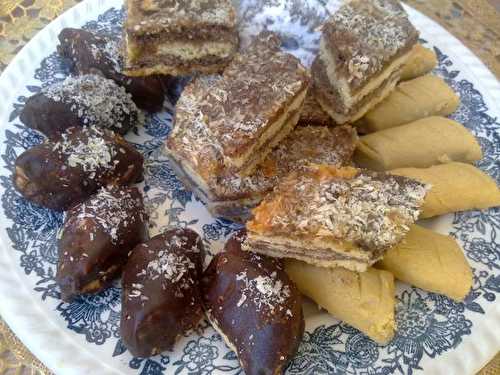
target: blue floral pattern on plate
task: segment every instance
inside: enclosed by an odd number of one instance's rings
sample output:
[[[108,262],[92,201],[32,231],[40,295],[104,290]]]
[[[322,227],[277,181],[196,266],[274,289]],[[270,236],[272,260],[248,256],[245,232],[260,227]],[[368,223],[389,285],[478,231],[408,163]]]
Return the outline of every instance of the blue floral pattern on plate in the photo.
[[[500,233],[500,209],[454,214],[451,233],[460,241],[474,270],[474,286],[464,303],[457,303],[445,297],[410,287],[403,288],[397,296],[398,301],[396,315],[398,330],[394,339],[386,346],[380,346],[355,329],[343,323],[320,325],[306,332],[297,354],[287,369],[288,374],[388,374],[396,372],[411,374],[422,369],[421,362],[424,357],[436,358],[443,353],[456,348],[473,329],[472,314],[484,314],[484,305],[495,301],[500,291],[500,247],[497,237]],[[204,320],[200,325],[196,333],[182,338],[176,351],[147,359],[130,357],[119,336],[120,288],[118,281],[114,286],[97,295],[81,297],[71,303],[60,302],[56,309],[71,330],[84,336],[89,345],[102,345],[111,341],[114,345],[113,358],[128,355],[128,366],[141,374],[213,374],[217,373],[242,374],[236,355],[226,347],[221,338]],[[196,216],[203,207],[177,179],[161,153],[161,146],[171,129],[172,112],[167,111],[147,116],[145,125],[137,135],[127,136],[145,156],[145,182],[141,185],[157,232],[169,225],[192,226],[201,234],[209,252],[217,250],[226,237],[241,226],[225,220]],[[20,254],[19,265],[27,275],[37,275],[35,290],[43,300],[51,299],[60,300],[60,295],[54,276],[57,259],[56,234],[62,222],[62,215],[36,206],[22,199],[14,189],[10,177],[0,175],[0,182],[6,191],[1,198],[5,214],[13,223],[7,230],[15,250]],[[461,95],[461,107],[452,117],[472,130],[479,140],[484,151],[484,158],[478,165],[500,183],[500,122],[488,114],[488,109],[480,93],[471,82],[461,79],[451,60],[434,46],[439,58],[439,67],[435,70]],[[16,157],[24,150],[44,140],[39,134],[21,125],[18,117],[27,97],[21,95],[14,104],[10,117],[11,126],[6,131],[6,148],[2,158],[6,168],[12,171]],[[29,92],[34,93],[69,74],[68,65],[54,52],[43,60],[35,75],[40,85],[27,87]],[[115,34],[121,31],[122,10],[111,9],[87,24],[84,28]],[[288,36],[285,48],[296,49],[298,41],[292,36]],[[317,13],[309,8],[309,16]]]

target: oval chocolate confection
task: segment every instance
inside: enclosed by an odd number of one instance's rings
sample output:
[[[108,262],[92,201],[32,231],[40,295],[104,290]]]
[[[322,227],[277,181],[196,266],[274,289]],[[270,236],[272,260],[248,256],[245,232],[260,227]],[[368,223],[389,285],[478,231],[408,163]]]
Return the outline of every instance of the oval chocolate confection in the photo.
[[[39,205],[56,210],[66,210],[74,204],[81,202],[94,193],[101,187],[109,184],[122,185],[127,185],[142,179],[143,169],[143,157],[137,150],[120,136],[110,131],[94,127],[84,128],[69,128],[58,142],[47,141],[24,152],[16,160],[13,178],[16,189],[27,199]]]
[[[119,275],[128,258],[128,254],[133,247],[147,239],[147,219],[141,193],[134,187],[126,187],[110,186],[99,191],[84,202],[73,207],[67,212],[64,225],[59,235],[58,245],[59,251],[59,258],[56,279],[61,291],[61,296],[64,301],[70,301],[77,295],[88,293],[95,293],[108,286],[111,281]]]
[[[203,316],[201,294],[199,285],[203,267],[204,249],[200,238],[194,231],[187,229],[173,229],[154,237],[146,243],[136,246],[131,255],[124,269],[122,281],[122,299],[121,332],[122,340],[133,356],[148,357],[173,348],[175,342],[179,336],[196,327]]]
[[[152,112],[161,111],[165,96],[165,87],[174,81],[172,77],[155,75],[142,77],[130,77],[123,74],[123,42],[121,37],[101,35],[81,29],[69,28],[63,28],[58,37],[60,43],[57,48],[60,55],[68,59],[70,63],[72,72],[79,75],[93,73],[100,73],[105,77],[112,80],[132,95],[132,99],[139,108]]]
[[[143,115],[132,100],[130,95],[113,81],[96,74],[88,74],[80,76],[71,76],[62,81],[44,88],[38,93],[28,98],[20,115],[20,119],[26,126],[39,131],[51,139],[58,139],[61,133],[70,127],[81,126],[90,126],[94,125],[101,128],[112,130],[123,135],[132,127],[143,121]]]
[[[281,260],[263,256],[241,250],[241,243],[246,239],[246,233],[242,230],[232,237],[225,246],[225,251],[216,255],[205,272],[202,283],[204,304],[208,319],[225,340],[228,346],[236,352],[242,367],[247,375],[281,374],[298,349],[304,333],[304,321],[301,296],[295,285],[286,274]]]

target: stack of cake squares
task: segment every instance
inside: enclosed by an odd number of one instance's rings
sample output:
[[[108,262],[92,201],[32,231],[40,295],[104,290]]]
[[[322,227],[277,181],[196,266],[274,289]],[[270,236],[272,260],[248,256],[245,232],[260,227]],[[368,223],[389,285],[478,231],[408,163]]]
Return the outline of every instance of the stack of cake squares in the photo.
[[[319,52],[309,72],[296,57],[283,51],[279,34],[263,30],[245,49],[238,49],[237,14],[229,0],[147,0],[128,0],[126,28],[127,72],[131,75],[164,74],[193,76],[192,81],[184,89],[177,103],[173,129],[166,143],[165,152],[176,175],[206,206],[213,215],[247,224],[248,239],[242,247],[277,257],[292,257],[322,266],[341,266],[361,272],[382,257],[385,250],[400,241],[416,218],[426,192],[424,185],[403,177],[393,177],[380,172],[367,172],[352,168],[352,158],[358,142],[357,131],[350,125],[389,94],[400,79],[402,70],[418,37],[399,2],[392,0],[352,0],[344,4],[323,25]]]

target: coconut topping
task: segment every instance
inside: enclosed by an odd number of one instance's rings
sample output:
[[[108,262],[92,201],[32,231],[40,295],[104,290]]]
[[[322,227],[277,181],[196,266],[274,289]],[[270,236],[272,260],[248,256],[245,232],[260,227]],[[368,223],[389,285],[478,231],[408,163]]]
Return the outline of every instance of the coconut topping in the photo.
[[[405,51],[410,50],[417,40],[418,33],[409,21],[405,12],[397,0],[352,0],[347,2],[325,23],[324,28],[322,47],[332,52],[332,56],[337,57],[335,69],[339,75],[341,71],[348,76],[347,80],[356,87],[382,70],[386,63]]]
[[[189,26],[196,30],[206,25],[213,26],[221,26],[233,29],[236,25],[236,14],[233,6],[230,0],[152,0],[148,1],[138,0],[128,0],[128,16],[126,22],[127,31],[139,35],[157,33],[163,31],[177,32],[183,27]]]
[[[105,38],[95,35],[95,37],[99,43],[99,45],[93,43],[89,45],[90,50],[93,56],[97,60],[101,60],[105,61],[111,65],[115,71],[121,73],[123,69],[124,60],[121,51],[121,46],[122,42],[121,38],[115,39],[111,39]]]
[[[186,256],[182,256],[162,250],[158,254],[158,258],[148,263],[146,270],[147,274],[154,280],[159,277],[163,277],[173,283],[179,282],[184,275],[190,269],[194,269],[195,265]]]
[[[131,225],[136,225],[135,219],[129,215],[133,213],[137,214],[140,220],[144,222],[144,213],[142,200],[132,196],[130,190],[116,187],[110,187],[106,188],[102,188],[93,196],[79,206],[77,219],[81,220],[89,218],[99,225],[100,228],[111,237],[111,241],[114,245],[118,243],[120,231],[126,230]],[[91,242],[94,237],[93,233],[90,233]]]
[[[116,164],[113,159],[117,152],[114,144],[106,141],[102,136],[111,134],[105,130],[91,127],[81,129],[83,137],[75,138],[70,137],[67,132],[62,134],[62,139],[54,144],[53,149],[66,159],[69,167],[79,167],[84,171],[89,173],[90,178],[94,178],[97,171],[113,169]]]
[[[238,308],[248,301],[256,305],[258,310],[265,309],[273,313],[277,310],[281,311],[287,308],[286,302],[291,295],[290,287],[277,278],[277,273],[274,271],[270,276],[264,275],[260,275],[252,279],[247,278],[247,274],[244,270],[236,276],[236,280],[243,282],[245,286],[241,291],[241,297],[237,304]]]
[[[42,93],[49,98],[57,102],[62,102],[69,105],[72,112],[82,119],[84,125],[94,125],[105,128],[112,129],[119,129],[125,126],[123,122],[130,117],[131,124],[137,122],[139,118],[139,111],[129,95],[123,87],[119,86],[113,81],[98,75],[92,74],[88,74],[75,77],[71,76],[62,81],[42,89]]]
[[[183,289],[185,292],[196,283],[190,275],[190,270],[195,269],[195,264],[185,255],[181,255],[165,250],[161,250],[153,260],[149,261],[145,268],[138,273],[136,277],[149,279],[153,281],[159,279],[163,289],[175,287],[175,296],[180,298],[184,297]],[[142,294],[142,284],[136,284],[132,289],[129,298],[136,298],[147,297]],[[166,246],[169,247],[170,243],[167,241]]]
[[[279,40],[274,34],[260,37],[247,51],[235,57],[221,76],[198,79],[186,88],[177,104],[176,125],[171,136],[173,142],[180,144],[188,153],[190,148],[198,154],[208,146],[208,153],[220,152],[220,157],[231,159],[238,156],[257,142],[262,134],[291,103],[299,93],[306,89],[308,84],[308,74],[296,58],[279,50]]]
[[[399,242],[409,230],[409,225],[418,219],[421,205],[428,189],[426,185],[410,179],[378,172],[362,171],[351,168],[338,169],[326,166],[314,166],[303,173],[290,175],[255,211],[255,217],[247,227],[250,231],[267,232],[288,235],[293,232],[294,236],[315,237],[353,243],[366,250],[375,251],[387,248]],[[342,173],[352,175],[343,177]]]

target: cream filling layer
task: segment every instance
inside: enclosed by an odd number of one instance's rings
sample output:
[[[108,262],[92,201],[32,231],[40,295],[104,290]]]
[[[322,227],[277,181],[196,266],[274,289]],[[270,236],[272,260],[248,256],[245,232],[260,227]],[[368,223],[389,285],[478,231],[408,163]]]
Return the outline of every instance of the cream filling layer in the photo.
[[[337,124],[351,123],[356,121],[363,117],[370,110],[383,100],[392,92],[399,81],[396,76],[392,81],[388,82],[385,86],[380,92],[380,93],[374,96],[373,99],[364,104],[358,111],[353,114],[349,115],[345,115],[341,113],[336,112],[334,108],[330,104],[326,103],[318,96],[316,99],[324,111],[328,113]]]
[[[320,41],[320,50],[319,55],[326,67],[326,72],[331,85],[335,87],[338,87],[340,95],[346,107],[352,107],[365,96],[369,94],[376,89],[396,70],[402,67],[408,60],[411,54],[411,50],[393,61],[376,77],[368,81],[356,95],[352,95],[347,79],[338,77],[335,68],[336,64],[331,53],[328,52],[323,40]]]
[[[268,155],[272,150],[275,147],[293,131],[300,118],[300,111],[295,112],[290,112],[290,117],[286,121],[284,125],[267,144],[262,145],[261,149],[256,152],[253,157],[246,162],[244,167],[241,172],[244,175],[249,175],[254,172],[258,165],[263,162]]]
[[[340,267],[357,272],[365,272],[368,268],[368,264],[353,260],[337,259],[325,260],[327,259],[316,258],[312,257],[293,251],[282,252],[277,250],[273,250],[269,248],[263,249],[258,247],[258,246],[253,247],[251,251],[259,253],[263,255],[278,258],[290,258],[302,261],[309,264],[319,267],[331,268]]]
[[[252,233],[248,233],[248,238],[250,243],[254,241],[265,242],[272,246],[276,245],[285,248],[288,246],[295,248],[304,249],[304,254],[310,253],[312,258],[317,254],[323,258],[327,258],[329,253],[333,259],[337,255],[359,261],[369,263],[374,262],[372,254],[360,248],[352,243],[344,241],[337,241],[325,238],[316,237],[303,240],[299,240],[294,238],[281,236],[263,236]]]
[[[242,168],[247,161],[252,158],[254,153],[260,151],[259,149],[267,143],[271,139],[277,135],[287,123],[291,112],[300,112],[307,93],[307,89],[303,89],[293,100],[288,107],[272,124],[268,126],[257,140],[240,155],[238,157],[230,158],[225,157],[225,162],[230,165],[233,165],[238,168]],[[265,155],[262,156],[262,160],[265,156]],[[293,127],[289,130],[293,130]]]
[[[234,44],[226,42],[184,42],[178,41],[180,42],[167,42],[158,46],[156,53],[157,56],[162,56],[166,55],[176,57],[185,60],[201,59],[208,56],[218,56],[222,58],[226,58],[236,51]]]

